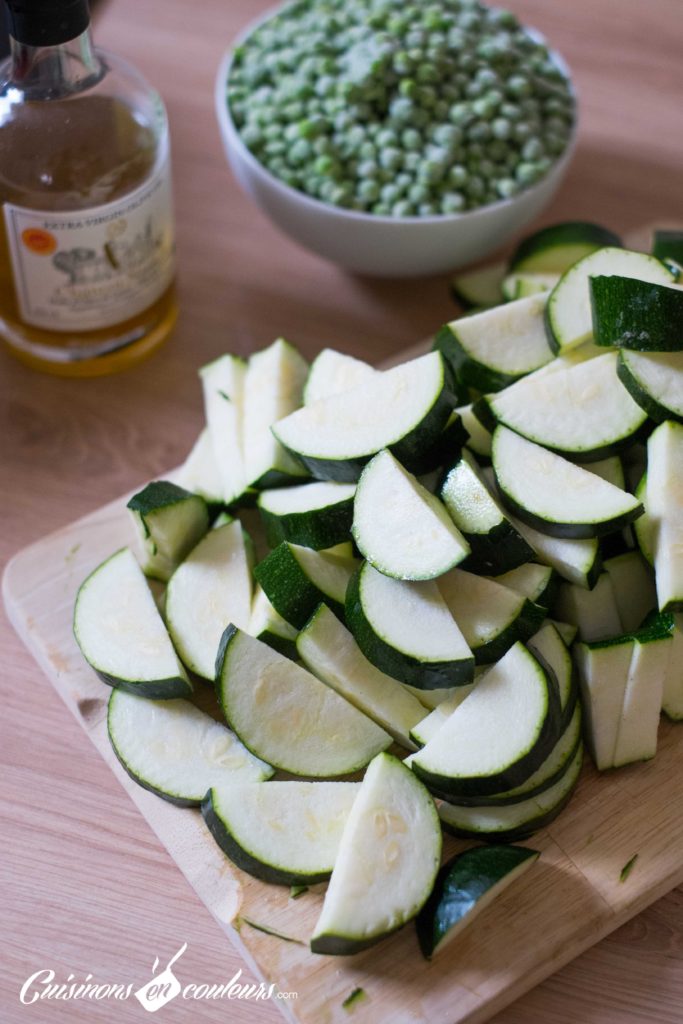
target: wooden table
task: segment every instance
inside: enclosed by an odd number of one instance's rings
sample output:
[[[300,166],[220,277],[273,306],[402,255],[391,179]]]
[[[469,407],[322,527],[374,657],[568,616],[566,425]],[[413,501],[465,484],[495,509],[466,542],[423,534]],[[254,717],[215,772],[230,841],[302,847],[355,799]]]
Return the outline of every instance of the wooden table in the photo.
[[[0,546],[3,562],[18,548],[161,472],[184,457],[203,419],[195,368],[224,350],[247,353],[283,333],[311,357],[326,343],[377,361],[427,334],[453,313],[444,277],[403,284],[350,277],[301,250],[276,233],[236,188],[223,157],[212,108],[213,75],[222,51],[241,26],[269,6],[268,0],[205,0],[195,6],[176,0],[111,0],[98,19],[98,42],[133,60],[160,90],[169,106],[173,139],[182,313],[173,341],[147,364],[114,378],[73,382],[31,373],[0,352],[3,524]],[[149,978],[156,955],[163,963],[186,941],[181,976],[196,983],[227,980],[243,965],[5,622],[0,649],[3,681],[0,752],[3,768],[0,819],[3,842],[3,939],[0,1015],[7,1024],[53,1024],[94,1021],[121,1024],[144,1019],[138,1003],[48,1003],[20,1006],[17,995],[24,980],[38,969],[52,967],[58,977],[141,984]],[[583,109],[579,151],[563,189],[544,220],[568,217],[597,220],[621,231],[658,218],[683,222],[683,23],[680,0],[555,0],[515,0],[510,5],[522,19],[545,32],[574,69]],[[683,1019],[683,891],[678,889],[496,1017],[497,1024],[677,1024]],[[274,1005],[232,1002],[229,1007],[176,1001],[162,1010],[166,1024],[227,1020],[234,1024],[273,1024],[280,1019]]]

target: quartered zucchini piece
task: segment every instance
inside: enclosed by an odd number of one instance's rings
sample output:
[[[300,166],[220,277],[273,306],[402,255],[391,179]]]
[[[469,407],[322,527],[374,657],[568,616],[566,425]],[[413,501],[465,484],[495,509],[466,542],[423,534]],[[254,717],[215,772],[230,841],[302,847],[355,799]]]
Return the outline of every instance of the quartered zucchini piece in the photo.
[[[246,631],[252,636],[267,644],[280,653],[293,659],[297,658],[296,644],[297,630],[292,626],[277,612],[268,599],[262,588],[257,584],[255,588],[248,627]]]
[[[303,397],[304,405],[310,405],[317,401],[351,389],[374,377],[379,372],[363,361],[329,348],[324,348],[316,357],[311,364],[304,389]]]
[[[653,526],[654,560],[659,611],[673,611],[678,612],[683,610],[683,503],[681,499],[681,482],[683,478],[683,424],[667,421],[656,428],[648,440],[648,463],[646,500],[646,511]]]
[[[346,484],[331,482],[318,482],[263,491],[258,498],[259,511],[265,527],[268,544],[273,548],[283,541],[287,541],[316,550],[326,549],[348,540],[353,518],[353,500],[356,488],[354,484]]]
[[[510,271],[529,273],[551,273],[562,274],[585,256],[596,250],[607,246],[616,247],[621,245],[621,239],[611,231],[599,225],[589,222],[570,221],[551,225],[538,231],[523,239],[513,254],[509,262]]]
[[[663,283],[615,275],[611,276],[592,276],[590,280],[594,335],[597,345],[609,346],[614,345],[627,349],[646,352],[679,352],[683,347],[683,290],[677,287],[671,287],[673,280]]]
[[[358,566],[357,560],[340,557],[293,544],[283,542],[255,567],[254,574],[272,605],[285,620],[297,629],[301,629],[321,602],[328,604],[335,613],[343,617],[346,592],[349,581]]]
[[[527,645],[532,654],[554,675],[557,684],[561,713],[561,725],[564,729],[572,717],[578,696],[578,681],[571,656],[568,647],[555,623],[547,620],[539,630],[528,640]]]
[[[683,422],[683,352],[639,352],[621,348],[617,369],[618,376],[633,398],[654,421],[661,422],[668,419]]]
[[[147,576],[166,582],[179,564],[210,527],[206,501],[200,496],[189,492],[175,484],[167,481],[154,481],[132,497],[127,504],[135,530],[136,542],[143,570]]]
[[[224,502],[222,481],[219,472],[209,431],[205,427],[201,432],[185,461],[175,476],[174,481],[179,486],[190,492],[201,496],[206,501],[207,506],[220,508]]]
[[[453,276],[451,280],[451,290],[453,297],[467,309],[474,307],[489,307],[499,305],[503,300],[501,286],[506,273],[506,265],[503,261],[466,271]]]
[[[243,454],[243,415],[244,387],[247,365],[245,360],[227,353],[201,368],[199,372],[203,391],[206,421],[225,503],[232,504],[242,496],[246,489],[246,476]]]
[[[559,618],[576,626],[579,639],[589,643],[608,639],[622,634],[625,630],[621,620],[612,578],[607,572],[601,572],[594,588],[589,591],[575,584],[563,583],[560,587],[554,609]]]
[[[528,562],[495,577],[496,582],[525,596],[532,602],[546,608],[550,607],[554,599],[558,581],[555,572],[551,567],[533,562]]]

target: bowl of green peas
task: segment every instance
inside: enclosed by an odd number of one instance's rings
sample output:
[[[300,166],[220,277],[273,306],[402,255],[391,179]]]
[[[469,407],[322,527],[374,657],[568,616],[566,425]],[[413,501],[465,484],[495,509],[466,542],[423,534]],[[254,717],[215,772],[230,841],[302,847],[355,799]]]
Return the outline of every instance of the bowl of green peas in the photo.
[[[567,66],[537,32],[520,24],[513,13],[472,0],[440,0],[428,4],[399,0],[293,0],[249,27],[223,58],[216,79],[215,106],[226,155],[239,184],[282,231],[304,247],[353,272],[384,277],[421,276],[452,270],[483,258],[527,226],[555,194],[571,160],[576,138],[576,98]]]

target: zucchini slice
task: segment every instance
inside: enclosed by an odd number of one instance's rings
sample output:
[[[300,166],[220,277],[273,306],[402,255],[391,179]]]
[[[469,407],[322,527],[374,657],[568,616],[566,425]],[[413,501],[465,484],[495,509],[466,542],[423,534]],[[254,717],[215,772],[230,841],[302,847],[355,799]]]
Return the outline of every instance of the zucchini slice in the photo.
[[[302,661],[311,672],[379,725],[404,747],[412,751],[416,748],[410,737],[411,728],[425,717],[425,710],[420,701],[395,679],[380,671],[366,659],[352,635],[324,604],[320,606],[298,636],[296,646]]]
[[[351,482],[357,481],[365,463],[380,450],[388,447],[409,468],[436,441],[446,424],[454,404],[448,385],[446,366],[440,354],[433,352],[383,372],[350,390],[318,400],[273,425],[273,432],[279,441],[299,458],[317,478]]]
[[[499,390],[549,362],[554,357],[548,345],[544,324],[545,295],[535,295],[530,297],[510,302],[471,316],[450,322],[440,329],[434,341],[434,348],[440,351],[449,363],[460,383],[484,392]]]
[[[461,459],[447,474],[440,490],[440,496],[456,526],[470,545],[471,553],[464,562],[464,567],[475,572],[498,575],[528,562],[535,556],[533,550],[510,522],[479,476],[478,469],[472,457],[465,452]]]
[[[673,646],[673,636],[666,628],[662,630],[655,628],[641,630],[636,636],[627,678],[613,757],[613,766],[617,767],[653,758],[656,754],[659,721],[664,692],[664,683]]]
[[[579,639],[588,643],[609,639],[624,633],[616,598],[615,590],[610,574],[602,571],[594,588],[590,591],[574,584],[562,583],[554,610],[561,619],[577,626]]]
[[[660,260],[645,254],[612,247],[606,247],[593,252],[579,260],[565,272],[549,296],[546,311],[546,320],[551,348],[560,353],[582,343],[590,337],[593,327],[590,287],[590,279],[595,276],[610,275],[633,278],[643,281],[664,285],[673,283],[675,279],[672,273]]]
[[[503,296],[508,302],[544,293],[549,293],[559,280],[560,274],[556,273],[520,273],[514,272],[506,276],[502,285]]]
[[[425,746],[432,738],[450,716],[472,691],[479,679],[475,677],[473,682],[454,689],[451,696],[437,705],[431,712],[413,727],[410,735],[417,746]]]
[[[272,605],[261,587],[257,584],[255,588],[249,623],[247,631],[250,635],[267,644],[280,653],[294,660],[297,656],[296,645],[297,630],[281,617]]]
[[[648,440],[648,470],[646,500],[646,508],[654,527],[654,560],[659,611],[683,611],[683,505],[681,501],[681,481],[683,477],[683,424],[667,421],[656,428]]]
[[[305,670],[267,645],[231,626],[224,632],[218,656],[216,676],[218,696],[227,721],[249,750],[275,767],[295,775],[313,778],[327,778],[349,774],[365,766],[376,754],[390,746],[392,740],[388,734],[334,691]]]
[[[448,610],[456,622],[474,656],[477,665],[496,663],[518,640],[524,642],[536,632],[546,616],[546,609],[534,604],[522,595],[486,577],[480,577],[460,569],[454,569],[438,579],[437,586]]]
[[[490,414],[492,421],[505,425],[525,437],[568,458],[583,462],[597,461],[632,444],[644,427],[648,416],[620,383],[616,374],[618,356],[616,351],[543,376],[525,378],[499,394],[490,396],[482,401],[481,412]]]
[[[617,247],[621,245],[619,237],[609,230],[595,223],[574,221],[555,224],[540,230],[527,237],[518,245],[509,262],[510,271],[530,273],[551,273],[562,274],[585,256],[605,246]]]
[[[574,648],[574,657],[578,669],[582,704],[585,716],[586,738],[592,757],[599,771],[613,766],[620,717],[622,712],[630,664],[635,645],[632,635],[625,635],[610,640],[591,643],[577,643]]]
[[[679,614],[673,615],[672,642],[668,667],[664,677],[662,703],[662,710],[671,721],[683,721],[683,673],[680,668],[683,663],[683,616]]]
[[[542,565],[532,562],[528,562],[505,573],[497,575],[494,581],[525,596],[533,603],[546,608],[550,607],[554,599],[557,586],[557,578],[555,572],[550,566]]]
[[[555,570],[560,577],[589,589],[595,585],[601,569],[601,553],[597,538],[581,540],[553,537],[529,526],[510,516],[513,524],[534,550],[537,557]]]
[[[554,785],[540,793],[514,804],[503,806],[460,806],[444,803],[439,804],[438,812],[444,829],[458,837],[475,838],[489,842],[504,843],[526,839],[552,822],[568,803],[579,779],[583,758],[583,745],[580,744],[566,772]]]
[[[271,425],[301,407],[304,386],[308,372],[308,364],[292,345],[280,337],[267,348],[252,355],[249,359],[244,384],[243,445],[246,483],[258,490],[290,483],[308,475],[302,464],[283,448],[271,431]]]
[[[127,504],[135,530],[136,543],[144,573],[153,578],[166,582],[187,554],[209,529],[209,519],[207,505],[203,498],[167,481],[154,481],[132,497]]]
[[[208,428],[204,428],[201,432],[185,461],[175,476],[175,483],[189,492],[199,495],[204,499],[209,507],[223,505],[223,487],[215,457],[212,443]]]
[[[109,699],[107,722],[108,734],[113,750],[126,772],[142,787],[179,806],[199,806],[211,786],[229,789],[244,782],[259,782],[270,778],[275,773],[273,768],[250,753],[231,731],[188,701],[182,699],[155,701],[116,689]]]
[[[123,548],[97,567],[82,584],[76,598],[73,627],[75,638],[86,660],[105,683],[147,697],[163,699],[189,695],[193,688],[176,654],[143,574],[130,549]]]
[[[308,885],[326,881],[331,875],[338,853],[344,828],[360,788],[360,783],[336,782],[275,781],[244,783],[235,785],[215,784],[207,794],[202,806],[203,817],[214,838],[225,854],[241,869],[265,882],[282,885]]]
[[[465,684],[455,687],[449,687],[426,690],[414,687],[408,684],[403,684],[405,688],[417,698],[427,711],[431,711],[455,697],[462,692],[466,692],[471,684]],[[476,680],[478,672],[482,671],[475,666],[474,673],[474,680]]]
[[[346,617],[358,645],[370,662],[382,671],[396,679],[423,690],[456,686],[470,682],[473,678],[474,658],[461,632],[449,611],[435,583],[431,581],[415,582],[400,581],[382,574],[366,562],[351,581],[347,592]]]
[[[433,738],[412,758],[411,767],[425,783],[452,797],[485,795],[510,789],[523,783],[545,760],[559,737],[561,713],[557,688],[537,659],[520,643],[516,643],[497,664],[481,677],[473,691],[452,714]]]
[[[640,553],[635,550],[605,560],[604,567],[612,582],[612,587],[622,629],[626,632],[631,632],[639,628],[648,614],[657,607],[657,596],[652,571]]]
[[[467,446],[477,457],[481,461],[488,463],[490,459],[492,434],[481,422],[473,410],[472,404],[459,407],[455,410],[460,417],[463,425],[469,436],[466,442]]]
[[[610,276],[593,276],[590,280],[594,333],[596,344],[606,346],[616,345],[630,350],[650,352],[676,352],[683,349],[683,289],[672,287],[673,279],[663,284],[614,275]]]
[[[620,350],[617,368],[618,376],[633,398],[655,422],[662,422],[667,419],[683,422],[683,352],[635,352],[624,348]]]
[[[418,580],[432,579],[462,561],[470,552],[469,546],[438,498],[431,494],[385,449],[374,457],[363,472],[356,491],[352,532],[356,545],[367,560],[383,573],[397,579]]]
[[[617,454],[598,461],[585,464],[584,468],[598,476],[604,480],[623,490],[627,490],[623,464],[621,459]]]
[[[316,550],[326,549],[348,540],[353,518],[353,500],[356,488],[354,484],[344,484],[332,482],[318,482],[303,485],[263,491],[258,498],[259,511],[265,528],[268,545],[275,547],[284,540]]]
[[[635,497],[540,446],[504,427],[497,427],[493,438],[493,464],[498,490],[505,506],[530,526],[557,537],[582,538],[599,537],[618,530],[641,515],[644,508]]]
[[[311,405],[317,401],[354,388],[376,376],[379,372],[361,360],[326,347],[319,353],[311,364],[306,381],[303,394],[304,405]]]
[[[283,542],[255,567],[254,574],[274,608],[289,623],[298,630],[303,627],[321,602],[329,605],[335,613],[343,617],[347,586],[358,565],[357,560],[340,557],[286,542]]]
[[[680,266],[683,266],[683,231],[679,230],[667,230],[662,229],[654,231],[652,254],[660,260],[672,260]]]
[[[311,940],[311,952],[332,955],[349,955],[367,948],[402,926],[419,912],[431,892],[440,863],[442,840],[438,816],[431,796],[415,776],[397,758],[381,753],[369,766],[348,818],[323,906]]]
[[[234,520],[209,532],[195,547],[172,575],[167,588],[165,609],[167,626],[175,647],[186,667],[207,680],[214,681],[216,657],[221,637],[227,625],[232,623],[246,630],[250,620],[252,596],[251,574],[243,530],[239,521]]]
[[[502,261],[458,274],[451,278],[450,288],[453,296],[464,308],[496,306],[502,302],[503,298],[501,287],[506,273],[506,265]]]
[[[246,478],[243,453],[243,412],[244,386],[247,366],[246,361],[236,356],[226,354],[201,368],[199,372],[203,390],[206,423],[213,449],[215,461],[221,483],[223,498],[226,504],[233,504],[246,491]]]
[[[423,956],[429,960],[456,938],[468,924],[505,889],[536,862],[541,853],[526,848],[510,846],[472,848],[456,855],[440,869],[432,893],[416,919],[417,936]]]
[[[656,534],[656,522],[648,511],[649,501],[647,493],[647,473],[644,473],[635,491],[635,495],[644,507],[644,514],[632,525],[637,544],[643,556],[650,566],[654,566],[654,557]]]
[[[527,646],[534,656],[553,673],[557,684],[561,711],[561,725],[564,730],[573,714],[578,696],[578,681],[570,653],[556,625],[548,620],[528,641]]]

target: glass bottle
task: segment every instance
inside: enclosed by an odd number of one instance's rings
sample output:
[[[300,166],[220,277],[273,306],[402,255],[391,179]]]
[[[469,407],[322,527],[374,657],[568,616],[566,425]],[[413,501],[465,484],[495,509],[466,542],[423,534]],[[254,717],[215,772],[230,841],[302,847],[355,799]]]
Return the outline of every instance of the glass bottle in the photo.
[[[20,360],[41,370],[69,376],[93,376],[126,368],[152,352],[169,334],[177,315],[174,286],[174,236],[170,179],[168,123],[163,103],[137,71],[118,58],[92,48],[87,0],[5,0],[9,15],[11,55],[0,67],[0,337]]]

